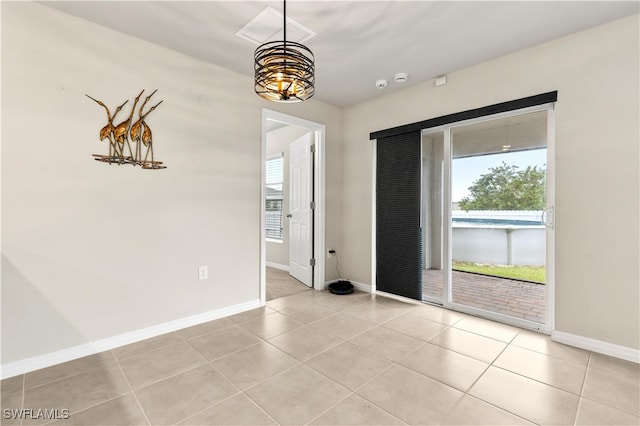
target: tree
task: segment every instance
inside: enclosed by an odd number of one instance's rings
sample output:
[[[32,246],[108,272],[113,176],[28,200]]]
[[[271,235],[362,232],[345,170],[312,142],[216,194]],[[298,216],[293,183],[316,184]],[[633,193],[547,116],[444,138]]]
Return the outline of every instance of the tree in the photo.
[[[470,196],[462,198],[458,205],[465,211],[474,210],[543,210],[545,206],[545,169],[537,166],[529,166],[521,171],[517,165],[508,165],[503,161],[500,166],[490,168],[488,173],[481,175],[469,188]]]

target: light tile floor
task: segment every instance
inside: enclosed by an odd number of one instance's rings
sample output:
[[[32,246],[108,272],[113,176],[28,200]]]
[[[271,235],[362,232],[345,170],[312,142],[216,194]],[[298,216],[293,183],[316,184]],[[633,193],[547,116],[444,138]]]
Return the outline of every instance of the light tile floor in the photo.
[[[269,267],[266,267],[266,300],[268,301],[279,298],[290,296],[299,293],[312,290],[311,288],[292,277],[288,272]]]
[[[22,421],[7,417],[7,409],[69,409],[71,416],[49,424],[102,425],[200,425],[211,424],[242,425],[304,424],[325,425],[383,425],[540,424],[569,425],[640,424],[640,365],[554,343],[545,335],[425,305],[413,305],[360,293],[340,297],[326,292],[308,291],[268,302],[265,307],[2,381],[2,424],[46,424],[48,420],[28,418]]]

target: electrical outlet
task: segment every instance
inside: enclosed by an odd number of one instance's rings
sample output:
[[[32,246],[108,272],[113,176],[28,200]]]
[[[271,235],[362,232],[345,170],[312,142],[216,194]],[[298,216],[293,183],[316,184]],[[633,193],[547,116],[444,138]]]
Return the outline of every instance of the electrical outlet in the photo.
[[[208,279],[208,266],[199,266],[198,270],[198,274],[199,280],[204,280]]]

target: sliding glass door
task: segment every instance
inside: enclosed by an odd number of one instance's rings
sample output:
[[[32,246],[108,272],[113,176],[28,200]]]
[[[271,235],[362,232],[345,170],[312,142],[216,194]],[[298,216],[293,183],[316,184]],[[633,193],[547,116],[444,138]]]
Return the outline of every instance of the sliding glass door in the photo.
[[[553,232],[551,228],[552,184],[549,165],[550,161],[549,139],[552,135],[552,110],[545,106],[450,125],[424,131],[422,137],[422,203],[421,207],[423,300],[459,310],[531,328],[549,329],[551,325],[550,308],[553,281],[551,268]]]

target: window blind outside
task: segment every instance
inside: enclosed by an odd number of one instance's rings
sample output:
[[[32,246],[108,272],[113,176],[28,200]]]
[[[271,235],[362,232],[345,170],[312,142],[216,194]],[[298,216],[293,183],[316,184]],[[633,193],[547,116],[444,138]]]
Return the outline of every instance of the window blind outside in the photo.
[[[283,240],[283,227],[284,223],[283,212],[283,155],[279,154],[266,160],[266,186],[265,190],[266,198],[265,208],[266,224],[266,238]]]
[[[421,139],[420,130],[409,133],[377,139],[376,190],[376,286],[378,290],[422,301],[421,247],[420,216],[421,178]]]

